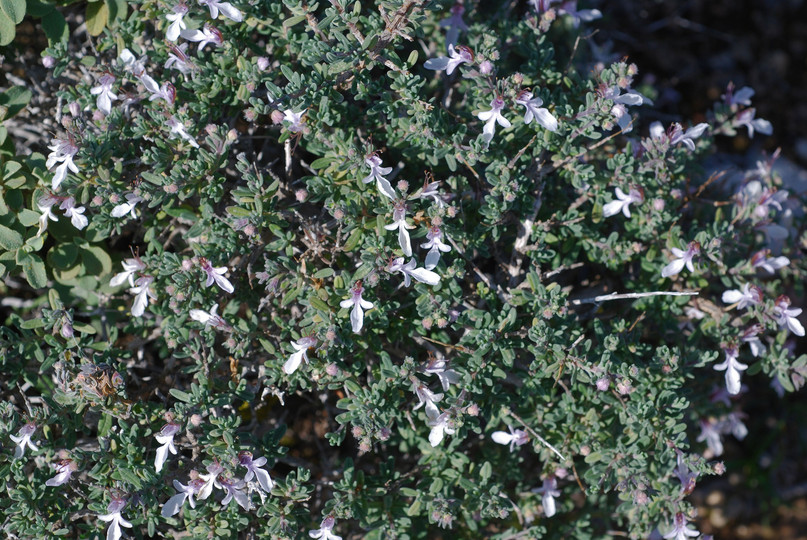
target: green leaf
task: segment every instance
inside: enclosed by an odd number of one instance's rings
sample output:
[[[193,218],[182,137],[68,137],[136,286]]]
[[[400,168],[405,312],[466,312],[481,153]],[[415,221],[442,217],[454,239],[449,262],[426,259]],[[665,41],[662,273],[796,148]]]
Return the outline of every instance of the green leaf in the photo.
[[[0,225],[0,246],[9,251],[13,251],[23,246],[23,236],[18,232],[3,225]]]
[[[32,92],[28,88],[21,86],[13,86],[0,95],[0,105],[8,108],[4,119],[10,118],[22,111],[32,98]],[[0,38],[2,38],[2,21],[0,21]],[[4,15],[0,13],[0,20]]]
[[[88,324],[74,321],[73,324],[73,329],[84,334],[90,334],[88,335],[96,334],[95,328]]]
[[[88,33],[92,36],[97,36],[101,34],[109,21],[109,6],[104,2],[96,2],[94,3],[88,3],[86,11],[86,24]]]
[[[330,312],[330,308],[326,303],[316,296],[312,296],[309,300],[312,307],[321,311],[326,312]]]
[[[45,266],[41,259],[36,254],[28,254],[20,263],[27,280],[32,287],[38,289],[43,288],[47,286],[47,275]]]
[[[0,8],[15,24],[19,24],[23,20],[26,10],[25,0],[0,0]]]
[[[33,329],[40,328],[45,326],[45,322],[43,318],[37,316],[37,318],[26,320],[20,324],[20,328],[25,329]]]
[[[4,13],[0,11],[0,46],[9,45],[14,39],[16,31],[16,26],[12,20]]]
[[[359,227],[353,230],[343,248],[343,251],[347,252],[351,251],[357,247],[363,236],[363,232]]]
[[[112,269],[112,262],[110,256],[101,248],[97,246],[90,246],[81,249],[81,257],[86,274],[93,276],[101,276],[110,273]]]
[[[325,268],[315,273],[313,277],[317,279],[324,279],[330,277],[334,275],[334,270],[331,268]]]
[[[192,395],[186,392],[173,388],[168,391],[173,396],[178,400],[189,404],[192,400]]]
[[[43,2],[40,0],[27,0],[26,4],[27,6],[26,13],[31,16],[39,18],[44,16],[50,13],[56,9],[53,4]]]
[[[333,157],[322,157],[315,160],[311,163],[311,168],[317,170],[325,168],[337,159]]]
[[[67,41],[69,35],[68,28],[65,18],[59,11],[54,10],[43,16],[41,22],[43,31],[51,44]]]

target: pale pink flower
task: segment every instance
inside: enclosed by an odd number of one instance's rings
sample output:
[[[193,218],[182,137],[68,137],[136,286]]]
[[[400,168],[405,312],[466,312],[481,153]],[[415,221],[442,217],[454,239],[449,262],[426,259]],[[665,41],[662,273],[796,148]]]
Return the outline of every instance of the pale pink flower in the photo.
[[[198,495],[198,500],[203,500],[208,498],[212,492],[213,487],[220,487],[218,483],[218,478],[221,473],[224,472],[224,467],[217,461],[215,461],[206,467],[208,473],[199,475],[199,479],[203,481],[203,485],[199,488]]]
[[[681,492],[686,495],[688,495],[694,490],[698,474],[690,470],[684,459],[684,455],[681,451],[677,451],[677,465],[673,472],[677,477],[681,483]]]
[[[186,74],[190,72],[192,68],[191,64],[186,52],[188,47],[188,43],[183,43],[179,45],[169,45],[170,53],[163,67],[167,69],[172,67],[176,69],[182,74]]]
[[[156,81],[147,75],[144,75],[141,79],[149,92],[153,95],[149,96],[149,101],[154,101],[158,99],[164,99],[169,105],[173,105],[175,103],[176,95],[176,90],[172,83],[168,82],[163,83],[160,87],[156,88]]]
[[[645,104],[652,105],[652,101],[634,90],[628,89],[623,95],[619,86],[615,86],[607,88],[601,92],[602,97],[610,100],[614,102],[611,112],[622,132],[625,133],[632,131],[631,118],[628,112],[627,106],[636,106]]]
[[[696,537],[700,535],[699,531],[689,528],[686,518],[683,513],[679,512],[675,516],[673,528],[663,536],[664,539],[685,540],[689,537]]]
[[[766,135],[771,135],[773,132],[772,124],[767,120],[759,118],[755,118],[755,108],[746,108],[738,113],[733,120],[733,127],[740,127],[745,126],[748,130],[749,138],[753,138],[755,131]]]
[[[199,145],[194,137],[187,132],[183,123],[174,116],[172,116],[166,121],[166,125],[170,128],[169,138],[173,139],[177,136],[189,142],[190,145],[195,148],[199,148]]]
[[[275,485],[268,472],[261,468],[267,463],[267,457],[261,457],[254,460],[251,452],[245,451],[239,452],[239,462],[242,466],[246,467],[248,471],[244,478],[247,483],[254,477],[256,477],[259,485],[265,492],[270,493]]]
[[[292,109],[288,109],[283,111],[284,115],[283,121],[287,123],[287,128],[290,132],[295,133],[299,133],[304,131],[304,121],[302,117],[305,113],[305,111],[295,113]]]
[[[62,485],[68,482],[73,472],[77,471],[77,464],[71,459],[62,459],[57,463],[52,465],[58,474],[52,478],[48,479],[44,485],[53,487]]]
[[[75,199],[72,197],[66,197],[59,206],[64,212],[65,216],[70,218],[74,227],[80,230],[88,226],[88,218],[82,214],[86,211],[84,206],[75,207]]]
[[[751,263],[754,268],[759,268],[764,270],[770,274],[774,274],[777,270],[789,265],[790,261],[787,257],[782,256],[774,257],[769,257],[770,253],[770,249],[764,249],[757,252],[751,257]]]
[[[413,391],[415,392],[418,399],[418,403],[412,410],[417,410],[425,405],[425,410],[428,417],[439,416],[439,410],[435,404],[443,399],[444,395],[445,394],[432,392],[426,385],[415,376],[411,376],[411,380],[413,387]]]
[[[457,384],[460,380],[460,375],[455,370],[447,368],[447,362],[444,358],[433,355],[424,369],[424,373],[437,375],[442,387],[446,392],[451,384]]]
[[[206,274],[205,287],[209,287],[214,283],[227,293],[234,293],[234,287],[228,279],[223,276],[228,271],[228,267],[222,267],[214,268],[206,258],[200,258],[199,263]]]
[[[695,441],[699,442],[706,441],[708,447],[712,452],[715,457],[722,455],[724,449],[720,432],[717,428],[719,427],[717,423],[710,420],[701,420],[700,424],[701,428],[701,432]]]
[[[250,507],[250,501],[246,493],[243,491],[246,485],[243,480],[234,479],[228,475],[219,478],[218,481],[220,487],[226,491],[226,495],[222,501],[222,506],[227,506],[234,499],[243,509],[248,511]]]
[[[758,324],[752,325],[744,331],[741,337],[741,342],[748,344],[754,357],[758,357],[765,353],[766,348],[761,341],[758,336],[762,331],[762,327]]]
[[[700,123],[695,126],[691,127],[684,132],[682,126],[677,123],[672,123],[670,130],[670,142],[672,145],[683,144],[691,151],[695,151],[695,145],[694,140],[701,136],[709,126],[707,123]]]
[[[557,9],[559,15],[567,14],[572,18],[573,26],[577,29],[581,22],[588,22],[602,18],[602,14],[598,9],[577,10],[577,0],[562,1]]]

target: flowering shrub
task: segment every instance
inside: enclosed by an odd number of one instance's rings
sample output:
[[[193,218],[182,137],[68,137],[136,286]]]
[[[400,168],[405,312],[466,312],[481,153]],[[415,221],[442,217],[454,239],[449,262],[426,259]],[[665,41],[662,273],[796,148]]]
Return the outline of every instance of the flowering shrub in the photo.
[[[776,156],[743,174],[705,173],[702,162],[715,137],[771,134],[771,124],[755,116],[750,88],[729,89],[703,124],[650,124],[639,116],[652,108],[653,88],[637,86],[637,65],[601,60],[580,25],[596,25],[597,10],[577,10],[576,2],[462,3],[395,0],[377,2],[170,2],[101,0],[86,8],[93,53],[76,54],[82,38],[51,32],[44,60],[59,86],[54,140],[29,155],[17,155],[7,128],[0,128],[3,202],[0,208],[0,265],[8,311],[0,336],[3,400],[0,421],[4,529],[10,537],[95,536],[315,538],[427,538],[442,526],[455,538],[519,538],[694,537],[699,523],[688,496],[703,476],[722,472],[723,439],[744,439],[745,389],[770,385],[782,394],[802,387],[807,357],[791,353],[804,328],[799,320],[804,268],[797,252],[804,225],[771,165]],[[13,87],[0,96],[7,119],[22,110],[31,93]]]

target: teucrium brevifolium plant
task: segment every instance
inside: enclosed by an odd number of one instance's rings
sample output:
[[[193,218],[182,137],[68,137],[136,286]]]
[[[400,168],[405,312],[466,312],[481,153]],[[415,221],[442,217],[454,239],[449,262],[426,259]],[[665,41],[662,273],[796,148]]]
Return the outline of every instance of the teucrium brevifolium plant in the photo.
[[[700,477],[721,470],[724,437],[745,438],[743,384],[792,391],[803,385],[806,357],[793,358],[790,346],[803,332],[796,304],[803,268],[792,247],[804,228],[769,161],[729,181],[699,165],[715,136],[732,136],[739,126],[761,135],[772,129],[750,109],[753,90],[729,88],[706,122],[650,126],[641,115],[652,107],[652,88],[642,87],[635,64],[597,60],[578,26],[600,14],[550,2],[488,4],[413,1],[355,2],[130,2],[133,12],[93,38],[94,54],[76,59],[77,40],[53,41],[47,52],[57,75],[78,74],[72,84],[58,78],[58,132],[30,157],[3,145],[5,201],[0,209],[1,269],[28,282],[7,282],[7,295],[23,289],[27,298],[0,331],[0,360],[7,383],[0,417],[7,450],[0,458],[7,532],[22,537],[62,534],[155,535],[301,537],[427,538],[442,526],[455,538],[594,538],[686,534],[698,525],[688,497]]]

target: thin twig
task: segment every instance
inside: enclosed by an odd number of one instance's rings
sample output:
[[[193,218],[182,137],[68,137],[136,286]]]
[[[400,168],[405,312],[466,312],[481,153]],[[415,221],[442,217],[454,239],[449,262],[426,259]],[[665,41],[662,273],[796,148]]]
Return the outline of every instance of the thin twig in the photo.
[[[510,416],[516,420],[534,437],[546,446],[556,454],[561,460],[565,461],[565,457],[553,446],[536,432],[519,416],[510,409],[506,409],[506,414]]]
[[[623,293],[625,294],[613,293],[587,298],[572,300],[570,304],[579,305],[586,303],[595,303],[613,300],[626,299],[633,299],[656,296],[695,296],[700,293],[697,291],[683,291],[679,292],[667,291],[651,291],[653,292],[635,293]]]

